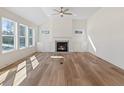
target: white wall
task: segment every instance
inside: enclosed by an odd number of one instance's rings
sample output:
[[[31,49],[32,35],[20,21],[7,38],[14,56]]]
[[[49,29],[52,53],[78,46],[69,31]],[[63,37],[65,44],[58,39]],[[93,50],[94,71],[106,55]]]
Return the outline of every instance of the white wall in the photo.
[[[57,19],[52,19],[49,21],[40,26],[39,35],[38,50],[44,52],[55,52],[55,40],[65,40],[69,41],[69,52],[80,52],[87,51],[86,33],[86,21],[84,20],[73,20],[70,18],[59,18]],[[79,29],[82,30],[82,29],[84,30],[84,34],[79,35],[75,35],[74,32],[75,29]],[[50,32],[50,34],[44,34],[40,32],[43,30],[49,30]]]
[[[39,32],[38,38],[39,36],[39,39],[37,43],[37,51],[44,52],[52,52],[52,46],[53,48],[52,43],[52,21],[51,20],[45,23],[41,26],[39,26],[39,31],[38,34]],[[42,30],[48,30],[51,32],[48,34],[42,34]]]
[[[87,41],[87,37],[86,24],[86,20],[74,19],[73,18],[72,23],[73,37],[72,39],[73,43],[72,48],[73,46],[73,51],[76,52],[84,52],[88,51],[88,45],[87,47],[88,42]],[[76,30],[83,30],[84,31],[83,34],[74,34],[75,29]]]
[[[52,29],[53,37],[72,37],[72,19],[70,18],[55,18],[57,19],[53,19],[52,22]]]
[[[36,47],[31,47],[33,48],[28,48],[20,50],[15,50],[11,52],[5,53],[0,52],[0,68],[2,68],[10,64],[11,64],[16,61],[23,58],[36,51]],[[14,14],[15,13],[10,12],[3,8],[0,8],[0,20],[1,18],[1,17],[5,17],[15,21],[18,23],[24,24],[34,28],[36,28],[36,25],[32,23],[27,20],[26,20],[23,18]],[[2,32],[0,29],[0,41],[1,39],[1,32]],[[0,45],[0,49],[1,51],[1,47]],[[1,40],[0,42],[1,44]]]
[[[88,34],[91,38],[96,48],[96,52],[95,54],[100,57],[118,66],[122,68],[124,68],[124,8],[102,8],[93,16],[88,20],[87,24],[87,28]],[[94,53],[93,47],[89,44],[89,51],[93,53]]]

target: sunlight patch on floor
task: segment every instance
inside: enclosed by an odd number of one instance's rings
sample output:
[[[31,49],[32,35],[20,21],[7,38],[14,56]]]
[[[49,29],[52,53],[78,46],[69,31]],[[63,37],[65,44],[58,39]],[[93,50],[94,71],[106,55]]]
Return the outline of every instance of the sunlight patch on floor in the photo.
[[[35,69],[39,64],[39,63],[36,57],[34,56],[33,56],[30,58],[33,69]]]
[[[14,83],[13,84],[14,86],[18,85],[27,77],[26,68],[26,61],[22,62],[22,63],[18,65],[17,72],[15,76]]]
[[[18,65],[17,71],[18,71],[25,67],[26,65],[26,61],[23,62]]]
[[[36,58],[37,57],[33,56],[31,57],[30,58],[31,62],[32,61],[36,59]]]
[[[3,84],[2,83],[6,80],[7,76],[10,71],[9,70],[4,73],[0,75],[0,84],[2,87]]]

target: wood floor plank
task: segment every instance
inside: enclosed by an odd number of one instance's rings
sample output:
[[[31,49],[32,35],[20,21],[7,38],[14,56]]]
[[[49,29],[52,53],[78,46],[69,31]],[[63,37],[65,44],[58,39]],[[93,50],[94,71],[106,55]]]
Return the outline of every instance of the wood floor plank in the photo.
[[[124,85],[124,70],[102,59],[90,53],[86,52],[81,53],[77,52],[73,53],[63,53],[57,52],[59,53],[35,53],[18,61],[11,65],[6,67],[7,68],[0,69],[0,75],[2,79],[1,80],[0,85],[7,86],[12,86],[16,77],[19,73],[17,73],[25,68],[26,68],[25,77],[18,85],[23,86],[102,86],[107,85],[111,86],[113,85],[115,86],[120,85]],[[23,67],[24,63],[22,66],[19,71],[17,71],[18,67],[22,62],[26,62],[25,66]],[[57,58],[55,57],[51,58],[51,56],[58,56],[61,58]],[[6,73],[9,69],[9,71],[6,75],[6,77],[2,74]],[[20,75],[19,79],[23,78],[23,74],[21,75]],[[17,78],[16,81],[18,81]],[[4,76],[3,78],[2,75]]]

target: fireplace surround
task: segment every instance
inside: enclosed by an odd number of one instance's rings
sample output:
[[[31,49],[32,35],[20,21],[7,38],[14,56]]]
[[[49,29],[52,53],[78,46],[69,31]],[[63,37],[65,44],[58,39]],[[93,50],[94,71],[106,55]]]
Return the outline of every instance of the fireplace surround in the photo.
[[[69,41],[56,41],[56,52],[68,52],[68,45]]]

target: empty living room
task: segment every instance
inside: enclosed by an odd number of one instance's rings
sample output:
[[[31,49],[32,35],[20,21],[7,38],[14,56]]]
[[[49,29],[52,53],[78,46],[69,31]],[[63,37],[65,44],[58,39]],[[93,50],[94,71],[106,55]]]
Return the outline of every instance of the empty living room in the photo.
[[[0,7],[0,85],[3,86],[123,86],[124,84],[124,7]]]

